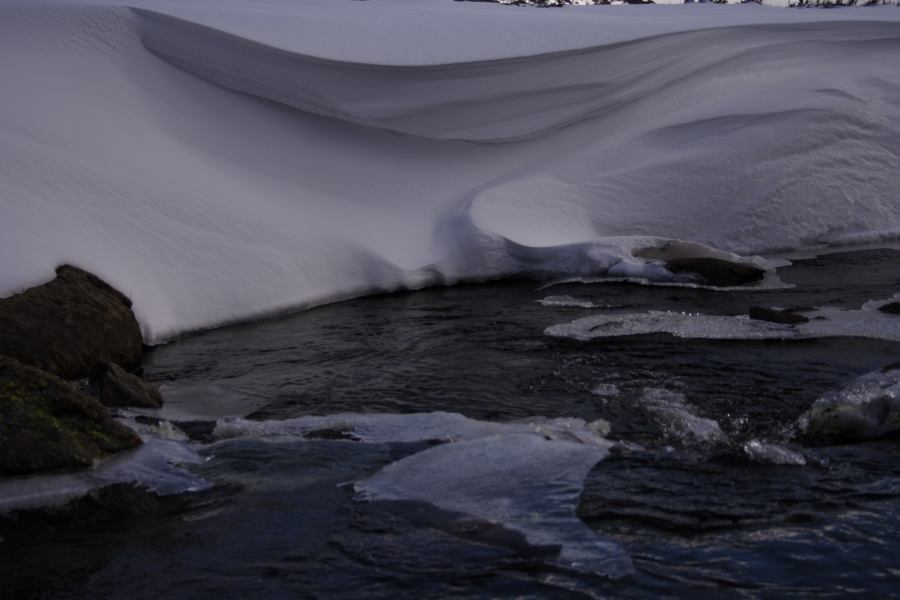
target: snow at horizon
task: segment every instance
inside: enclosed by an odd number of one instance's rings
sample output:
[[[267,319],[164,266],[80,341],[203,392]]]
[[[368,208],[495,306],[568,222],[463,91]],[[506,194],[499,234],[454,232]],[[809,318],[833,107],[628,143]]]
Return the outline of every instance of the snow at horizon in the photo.
[[[53,267],[66,261],[91,270],[131,296],[148,341],[159,341],[184,331],[375,291],[526,273],[666,275],[658,266],[635,257],[635,252],[679,239],[742,255],[832,243],[876,242],[900,238],[900,10],[874,7],[829,11],[740,6],[567,7],[563,10],[537,10],[443,0],[170,1],[105,2],[0,0],[0,235],[0,295],[52,278]],[[714,253],[697,245],[667,245],[669,253]]]

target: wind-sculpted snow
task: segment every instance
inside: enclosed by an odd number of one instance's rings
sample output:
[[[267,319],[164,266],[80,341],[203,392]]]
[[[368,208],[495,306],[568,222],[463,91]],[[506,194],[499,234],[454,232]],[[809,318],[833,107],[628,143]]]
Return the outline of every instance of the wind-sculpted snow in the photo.
[[[898,32],[895,24],[848,23],[806,24],[790,26],[744,26],[660,35],[625,43],[517,58],[414,66],[398,66],[332,61],[290,52],[167,15],[141,10],[142,40],[145,47],[180,68],[226,88],[269,99],[306,111],[370,126],[429,138],[497,142],[540,136],[591,117],[610,114],[661,95],[709,84],[709,80],[731,79],[738,86],[768,69],[783,69],[814,44],[825,63],[855,44],[860,52],[882,53],[896,47]],[[738,114],[725,127],[743,127],[755,114]],[[776,117],[786,110],[815,110],[806,101],[796,107],[759,115]],[[706,124],[704,129],[720,130],[721,125]],[[705,113],[703,121],[721,116]]]
[[[180,332],[372,292],[515,275],[670,278],[665,253],[647,254],[672,239],[691,240],[694,254],[724,257],[826,243],[854,243],[896,238],[900,229],[900,10],[796,11],[743,7],[645,7],[612,15],[606,7],[533,10],[438,0],[408,2],[178,2],[139,0],[133,9],[69,1],[0,0],[0,211],[0,295],[52,278],[53,268],[64,261],[91,270],[130,296],[148,342],[160,341]]]

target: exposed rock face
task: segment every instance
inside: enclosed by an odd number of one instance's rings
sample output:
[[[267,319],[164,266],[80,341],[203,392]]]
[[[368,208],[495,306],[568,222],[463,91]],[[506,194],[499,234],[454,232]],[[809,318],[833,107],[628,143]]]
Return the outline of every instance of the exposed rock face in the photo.
[[[113,420],[99,402],[76,391],[72,386],[51,374],[23,364],[11,358],[0,355],[0,475],[24,474],[44,470],[68,467],[85,467],[108,454],[140,445],[141,440],[133,431]]]
[[[809,322],[809,318],[803,315],[787,310],[778,310],[754,306],[749,308],[749,317],[752,319],[766,321],[776,323],[794,325]]]
[[[162,407],[162,398],[159,391],[155,387],[136,376],[127,372],[116,364],[109,364],[102,380],[101,401],[104,405],[112,407],[125,407],[158,408]]]
[[[737,286],[756,282],[762,280],[766,271],[753,265],[731,262],[714,258],[703,257],[675,258],[667,262],[666,268],[673,273],[690,273],[698,275],[705,283],[715,286]]]
[[[0,352],[63,378],[72,379],[95,374],[104,362],[114,362],[125,365],[137,364],[142,354],[142,335],[138,324],[131,310],[131,300],[92,274],[71,266],[63,265],[56,270],[57,277],[53,281],[0,301]]]

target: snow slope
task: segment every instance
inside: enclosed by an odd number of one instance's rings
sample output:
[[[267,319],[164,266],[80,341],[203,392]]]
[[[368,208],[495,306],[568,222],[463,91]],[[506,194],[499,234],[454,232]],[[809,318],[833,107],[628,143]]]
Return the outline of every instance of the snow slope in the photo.
[[[0,0],[0,295],[49,279],[55,266],[65,261],[90,269],[131,296],[148,341],[160,341],[180,332],[375,291],[526,273],[557,273],[668,276],[662,267],[635,257],[635,251],[679,238],[703,245],[666,245],[676,253],[757,253],[827,243],[867,242],[897,238],[900,228],[900,11],[893,8],[821,11],[734,6],[581,7],[545,11],[441,0],[260,0],[134,1],[131,6],[75,0]]]

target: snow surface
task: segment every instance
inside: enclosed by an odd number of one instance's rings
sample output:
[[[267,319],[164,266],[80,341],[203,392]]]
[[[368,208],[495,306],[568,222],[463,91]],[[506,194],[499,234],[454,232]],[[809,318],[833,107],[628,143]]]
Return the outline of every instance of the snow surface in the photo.
[[[637,255],[670,239],[692,240],[695,253],[760,253],[826,243],[897,239],[900,225],[900,12],[891,7],[826,11],[737,6],[578,7],[545,11],[448,0],[258,0],[133,0],[40,0],[0,0],[0,295],[51,279],[55,265],[66,262],[89,269],[132,297],[147,341],[157,343],[181,332],[377,291],[520,274],[670,277],[658,260]]]

